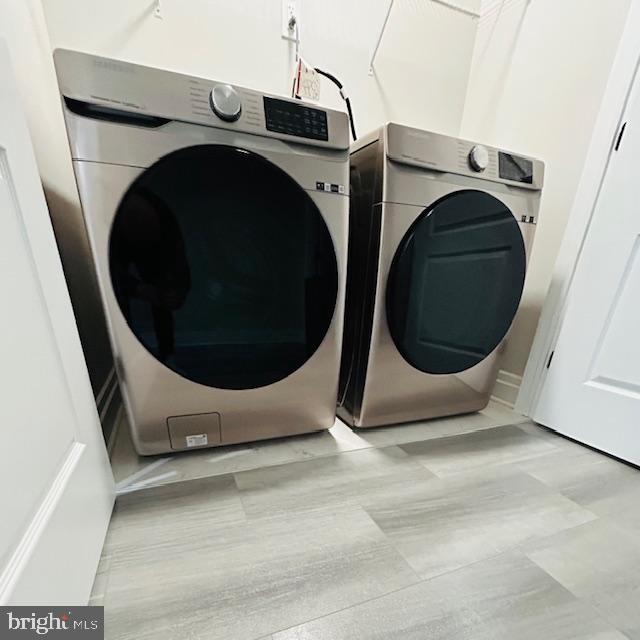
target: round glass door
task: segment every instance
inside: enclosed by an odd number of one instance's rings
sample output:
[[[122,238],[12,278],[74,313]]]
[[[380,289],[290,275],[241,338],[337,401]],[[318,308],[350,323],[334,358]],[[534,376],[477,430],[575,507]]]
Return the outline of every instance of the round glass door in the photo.
[[[437,374],[451,374],[469,369],[487,357],[503,339],[511,324],[519,304],[524,284],[526,261],[525,247],[518,223],[508,208],[495,197],[480,191],[466,190],[453,193],[436,202],[419,216],[406,233],[397,250],[392,263],[387,285],[387,319],[391,335],[398,350],[412,366],[426,373]]]
[[[109,248],[110,271],[115,296],[129,326],[143,346],[160,362],[189,380],[216,388],[245,389],[260,387],[279,381],[299,369],[315,352],[329,329],[336,303],[338,283],[337,261],[329,230],[311,198],[290,176],[259,155],[228,146],[206,145],[179,150],[164,157],[140,175],[123,197],[113,222]]]

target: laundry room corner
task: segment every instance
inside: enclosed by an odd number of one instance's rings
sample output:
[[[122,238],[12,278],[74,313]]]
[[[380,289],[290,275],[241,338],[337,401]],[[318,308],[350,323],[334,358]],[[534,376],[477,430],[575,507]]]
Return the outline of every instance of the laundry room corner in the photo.
[[[74,636],[102,640],[640,640],[640,339],[640,220],[636,193],[640,160],[640,0],[0,0],[0,624],[0,640]]]

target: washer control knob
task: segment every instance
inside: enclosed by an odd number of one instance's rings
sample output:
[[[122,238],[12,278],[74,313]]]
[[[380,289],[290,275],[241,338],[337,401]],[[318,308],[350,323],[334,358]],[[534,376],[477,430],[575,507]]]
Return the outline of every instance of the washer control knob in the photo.
[[[468,157],[471,168],[477,172],[481,172],[485,170],[489,163],[489,153],[486,147],[482,145],[475,145],[471,150]]]
[[[233,122],[238,120],[240,116],[242,108],[240,97],[235,89],[231,86],[227,84],[217,84],[212,89],[209,97],[210,105],[214,113],[221,119],[228,122]]]

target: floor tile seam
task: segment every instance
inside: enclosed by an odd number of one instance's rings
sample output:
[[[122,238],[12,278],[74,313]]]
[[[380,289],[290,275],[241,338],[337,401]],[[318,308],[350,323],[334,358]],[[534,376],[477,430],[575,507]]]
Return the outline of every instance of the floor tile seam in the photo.
[[[406,454],[407,459],[414,458],[402,448],[405,445],[414,444],[418,442],[427,442],[436,441],[442,438],[470,435],[470,434],[491,429],[503,428],[509,426],[518,426],[515,424],[507,423],[473,430],[468,432],[461,432],[450,435],[444,435],[432,438],[407,442],[395,443],[389,443],[382,445],[376,445],[372,444],[366,447],[362,447],[336,452],[310,456],[302,459],[298,459],[270,464],[250,469],[235,471],[231,471],[219,475],[233,475],[235,479],[238,474],[276,467],[303,464],[319,459],[330,458],[371,449],[382,451],[393,448],[399,449]],[[243,490],[238,487],[238,492]],[[204,477],[214,477],[212,476],[201,476]],[[426,468],[424,464],[420,465]],[[426,469],[432,473],[432,470]]]
[[[466,431],[460,431],[450,434],[445,434],[432,438],[427,438],[397,443],[396,446],[401,448],[405,446],[416,444],[422,442],[428,442],[435,441],[447,438],[452,438],[468,436],[494,430],[503,429],[509,427],[515,427],[522,433],[538,440],[546,442],[550,442],[550,440],[541,437],[537,435],[521,429],[520,428],[523,424],[527,424],[531,421],[526,421],[524,422],[508,423],[492,425]],[[551,444],[552,447],[556,448],[555,445]],[[563,449],[557,449],[560,451]]]
[[[207,474],[155,484],[147,485],[126,494],[127,495],[134,495],[140,491],[147,489],[151,490],[160,487],[177,484],[186,483],[197,480],[202,480],[206,478],[218,478],[226,475],[235,476],[239,474],[273,468],[274,467],[287,466],[295,464],[303,464],[318,459],[335,457],[346,454],[372,449],[385,449],[399,446],[394,444],[386,444],[383,446],[377,446],[373,445],[336,452],[309,456],[303,458],[287,460],[271,463],[245,469],[235,470],[229,470],[219,473]]]
[[[512,466],[517,473],[526,474],[537,481],[543,482],[518,465],[534,460],[557,452],[543,452],[518,460],[504,462],[500,462],[487,465],[470,468],[450,473],[443,474],[439,473],[428,465],[427,461],[420,459],[419,455],[412,456],[412,454],[407,454],[439,480],[447,480],[460,479],[467,475],[472,475],[482,473],[486,473],[491,470],[505,470]],[[550,487],[545,482],[545,486]]]
[[[298,627],[303,626],[346,611],[386,597],[415,586],[424,581],[419,580],[416,582],[405,585],[381,594],[363,600],[318,616],[309,619],[271,632],[272,636]]]
[[[408,568],[413,575],[416,581],[414,584],[416,584],[423,581],[423,579],[414,568],[402,552],[384,530],[380,526],[378,523],[362,504],[357,503],[358,508],[377,530],[389,546],[395,552]]]
[[[354,507],[364,511],[368,518],[372,518],[366,509],[366,504],[361,501],[360,494],[341,496],[329,504],[322,504],[318,506],[308,506],[295,508],[290,511],[282,509],[273,512],[273,514],[289,514],[293,515],[300,514],[309,513],[316,510],[325,511],[330,510],[336,506],[341,508],[348,507]],[[236,479],[236,486],[242,509],[248,522],[254,522],[269,515],[251,515],[248,510],[245,499],[249,490],[239,488]],[[388,479],[403,473],[402,469],[399,468],[391,472],[381,475],[376,475],[356,480],[353,483],[366,483],[373,480]],[[411,469],[415,472],[424,472],[424,481],[440,480],[421,464],[418,468]]]
[[[130,495],[146,489],[152,489],[169,485],[212,477],[220,477],[226,475],[230,475],[285,465],[302,463],[321,458],[335,457],[341,455],[363,450],[374,449],[383,450],[392,447],[400,448],[404,445],[414,444],[418,442],[437,440],[443,438],[468,435],[474,433],[491,429],[502,428],[508,426],[517,426],[531,421],[527,419],[526,420],[513,423],[511,422],[501,423],[476,429],[466,430],[447,435],[443,435],[432,438],[421,439],[394,443],[387,443],[380,445],[372,443],[368,443],[364,446],[356,447],[340,451],[312,455],[299,459],[294,459],[261,465],[256,467],[234,471],[230,470],[218,473],[205,474],[196,476],[191,478],[170,480],[154,484],[149,484],[129,492],[125,495]],[[402,429],[401,425],[396,428]],[[171,460],[166,464],[171,464]]]
[[[556,451],[548,452],[543,452],[518,460],[506,462],[501,462],[487,466],[472,468],[442,475],[430,467],[425,461],[420,459],[420,456],[415,456],[416,461],[422,465],[428,471],[433,474],[436,479],[443,480],[448,480],[463,479],[466,475],[471,476],[475,474],[486,472],[491,469],[498,470],[507,470],[510,466],[516,473],[525,475],[542,485],[552,492],[563,497],[571,502],[575,505],[592,513],[597,516],[593,511],[575,501],[567,494],[536,476],[521,465],[553,454],[562,453],[564,449],[558,448]],[[594,464],[600,463],[595,460]]]
[[[627,638],[632,638],[626,633],[609,617],[603,612],[601,608],[596,605],[587,597],[574,592],[571,588],[563,584],[535,560],[526,550],[522,549],[523,555],[538,568],[565,591],[573,597],[577,601],[581,603],[593,611],[594,615],[605,624],[610,626]],[[582,523],[586,525],[591,523]]]
[[[523,542],[513,544],[493,554],[451,569],[427,578],[423,578],[413,567],[410,562],[400,547],[400,543],[397,544],[392,537],[387,534],[376,521],[374,517],[369,513],[366,507],[361,505],[363,510],[368,514],[370,518],[378,527],[386,537],[390,543],[412,568],[420,580],[420,582],[427,582],[431,580],[469,567],[478,563],[494,559],[502,554],[511,553],[518,553],[526,557],[532,562],[539,566],[527,553],[526,547],[532,544],[541,542],[556,535],[566,532],[579,527],[590,525],[596,521],[601,519],[598,515],[585,508],[580,505],[575,505],[586,511],[594,517],[592,519],[560,529],[546,535],[539,536],[535,536]]]
[[[477,560],[471,562],[464,565],[427,578],[421,578],[411,566],[412,570],[419,579],[414,583],[409,584],[379,595],[348,606],[338,610],[312,618],[301,623],[295,624],[272,632],[273,635],[329,617],[336,614],[344,612],[356,607],[385,598],[396,593],[425,584],[437,579],[471,567],[476,564],[493,560],[504,554],[514,552],[510,549],[501,551],[493,555]],[[398,550],[398,552],[408,564],[402,553]]]
[[[409,564],[404,557],[388,539],[386,535],[362,508],[357,505],[353,505],[357,508],[369,519],[381,534],[381,540],[387,544],[390,550],[394,552],[410,572],[414,579],[414,581],[397,588],[395,588],[373,597],[354,602],[348,606],[329,611],[319,616],[277,629],[270,632],[266,637],[271,637],[277,633],[306,624],[313,621],[335,614],[366,603],[418,584],[423,581]],[[108,615],[107,596],[108,594],[106,590],[103,596],[105,607],[105,614]],[[128,587],[123,587],[114,591],[118,592],[127,591]],[[262,635],[257,638],[266,638]]]
[[[593,518],[583,523],[569,527],[569,529],[586,524],[602,518],[599,514],[590,509],[590,508],[579,503],[562,491],[541,479],[524,469],[518,466],[518,462],[514,464],[518,469],[518,473],[525,475],[546,488],[553,494],[566,500],[576,507],[591,514]]]
[[[581,528],[588,528],[600,522],[606,522],[606,519],[601,517],[586,509],[584,509],[594,516],[592,519],[563,528],[549,534],[540,536],[535,536],[518,544],[517,549],[528,558],[543,570],[545,569],[531,556],[537,549],[553,538],[573,532]]]
[[[292,458],[291,460],[287,460],[265,464],[245,469],[235,470],[229,470],[221,472],[207,473],[187,478],[180,478],[156,484],[149,484],[122,495],[133,495],[146,489],[153,489],[170,485],[184,483],[207,478],[215,478],[227,475],[232,475],[264,469],[292,464],[307,462],[319,458],[332,457],[346,453],[379,447],[367,446],[332,453],[309,456],[301,459]],[[385,445],[385,448],[394,445]]]
[[[610,616],[603,611],[601,607],[594,604],[587,599],[583,597],[579,597],[579,600],[594,610],[597,616],[607,624],[612,627],[629,640],[633,640],[632,636],[631,636],[618,626],[618,624],[612,620],[613,616]]]
[[[399,445],[385,445],[381,447],[370,447],[323,455],[308,457],[303,459],[269,465],[241,471],[230,472],[236,480],[236,487],[237,485],[237,476],[244,473],[259,471],[275,467],[287,467],[295,465],[303,465],[318,459],[334,458],[342,455],[364,451],[371,449],[376,449],[382,451],[394,448],[400,449]],[[408,461],[410,456],[404,452]],[[238,491],[242,492],[246,490],[238,488]]]

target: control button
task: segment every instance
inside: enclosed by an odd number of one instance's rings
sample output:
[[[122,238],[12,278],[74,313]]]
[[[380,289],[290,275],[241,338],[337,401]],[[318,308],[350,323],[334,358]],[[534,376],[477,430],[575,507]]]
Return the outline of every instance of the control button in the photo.
[[[468,157],[469,163],[472,169],[477,172],[481,172],[485,170],[489,163],[489,153],[486,147],[482,145],[475,145],[471,150]]]
[[[234,88],[227,84],[217,84],[211,91],[209,99],[210,105],[214,113],[221,119],[228,122],[233,122],[238,120],[240,116],[242,108],[240,97]]]

